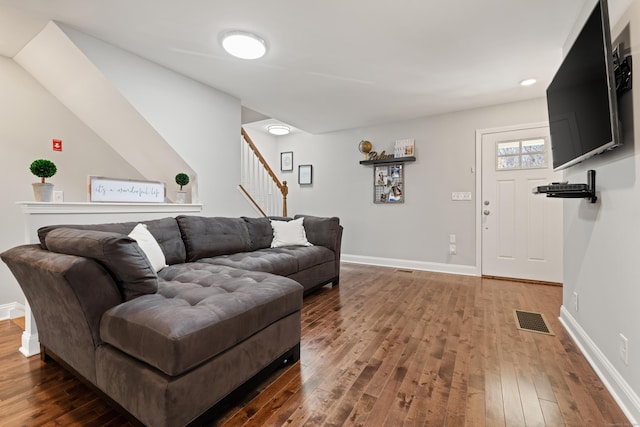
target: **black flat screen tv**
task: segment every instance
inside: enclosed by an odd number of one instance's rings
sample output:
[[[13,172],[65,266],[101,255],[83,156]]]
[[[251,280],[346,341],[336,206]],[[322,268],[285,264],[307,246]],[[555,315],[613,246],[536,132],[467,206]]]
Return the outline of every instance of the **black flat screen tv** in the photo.
[[[602,152],[620,145],[621,141],[618,119],[617,99],[613,65],[613,57],[607,4],[606,0],[599,0],[586,22],[547,89],[547,101],[554,171],[564,169]]]

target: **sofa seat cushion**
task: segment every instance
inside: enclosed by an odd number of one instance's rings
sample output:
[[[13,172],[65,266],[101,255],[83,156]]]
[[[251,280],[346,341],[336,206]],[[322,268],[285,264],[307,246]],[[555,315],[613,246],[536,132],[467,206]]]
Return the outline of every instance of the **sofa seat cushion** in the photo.
[[[288,246],[290,247],[268,248],[250,252],[245,252],[202,259],[197,262],[215,265],[222,265],[246,270],[266,272],[284,276],[288,276],[317,265],[334,260],[335,254],[330,250],[321,246],[311,246],[307,247],[295,246]]]
[[[261,272],[253,272],[203,263],[189,263],[167,267],[159,272],[159,288],[157,294],[144,296],[117,306],[105,312],[101,321],[100,332],[103,341],[124,352],[159,369],[166,374],[174,376],[185,372],[230,348],[278,320],[301,309],[303,289],[301,285],[291,279]]]

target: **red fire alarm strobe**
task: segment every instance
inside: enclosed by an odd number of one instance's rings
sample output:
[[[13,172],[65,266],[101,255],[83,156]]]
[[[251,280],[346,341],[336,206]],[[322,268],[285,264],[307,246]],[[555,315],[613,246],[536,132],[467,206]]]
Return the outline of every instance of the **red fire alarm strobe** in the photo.
[[[62,140],[58,139],[53,139],[52,141],[52,145],[53,151],[62,151]]]

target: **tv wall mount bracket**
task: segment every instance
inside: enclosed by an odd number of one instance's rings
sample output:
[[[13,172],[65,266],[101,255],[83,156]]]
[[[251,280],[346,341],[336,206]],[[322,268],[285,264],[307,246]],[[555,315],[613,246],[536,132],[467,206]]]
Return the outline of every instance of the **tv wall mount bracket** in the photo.
[[[613,48],[613,63],[616,91],[618,95],[620,95],[632,89],[632,55],[624,55],[624,47],[622,42]]]
[[[587,170],[587,184],[570,184],[567,182],[555,182],[548,185],[544,185],[533,188],[533,194],[545,194],[549,197],[560,198],[583,198],[587,200],[591,203],[595,203],[597,201],[596,190],[596,183],[595,178],[596,174],[595,170]]]

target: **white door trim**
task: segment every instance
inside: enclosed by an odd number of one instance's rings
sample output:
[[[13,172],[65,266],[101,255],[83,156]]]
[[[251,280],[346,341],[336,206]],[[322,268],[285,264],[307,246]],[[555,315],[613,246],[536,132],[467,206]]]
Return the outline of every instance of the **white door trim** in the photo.
[[[476,130],[476,182],[475,201],[476,208],[475,212],[476,250],[476,260],[475,271],[477,276],[482,276],[482,217],[481,215],[482,207],[482,140],[484,135],[496,133],[523,130],[549,126],[548,120],[542,122],[538,122],[491,128],[479,129]]]

